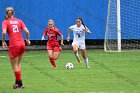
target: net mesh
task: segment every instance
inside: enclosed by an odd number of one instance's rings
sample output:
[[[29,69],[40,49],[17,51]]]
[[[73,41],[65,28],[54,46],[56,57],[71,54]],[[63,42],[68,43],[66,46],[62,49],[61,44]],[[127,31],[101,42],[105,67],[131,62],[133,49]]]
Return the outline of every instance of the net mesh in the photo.
[[[140,0],[121,0],[120,4],[121,14],[121,44],[122,50],[140,50]],[[104,44],[105,51],[117,51],[118,47],[117,42],[118,41],[117,36],[117,0],[109,0],[108,9],[108,14],[106,27],[105,40],[105,46]]]

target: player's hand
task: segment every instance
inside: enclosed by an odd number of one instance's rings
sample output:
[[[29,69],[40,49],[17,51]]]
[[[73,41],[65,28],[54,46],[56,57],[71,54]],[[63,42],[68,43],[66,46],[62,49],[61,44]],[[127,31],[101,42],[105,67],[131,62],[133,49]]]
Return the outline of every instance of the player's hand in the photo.
[[[59,44],[62,46],[65,44],[63,43]]]
[[[43,35],[41,40],[45,40],[44,36]]]
[[[6,42],[2,42],[2,45],[3,49],[7,49],[7,45]]]
[[[61,40],[60,45],[63,46],[64,45],[63,40]]]
[[[30,45],[31,44],[30,40],[26,40],[27,45]]]
[[[67,41],[69,42],[70,41],[70,37],[67,37]]]

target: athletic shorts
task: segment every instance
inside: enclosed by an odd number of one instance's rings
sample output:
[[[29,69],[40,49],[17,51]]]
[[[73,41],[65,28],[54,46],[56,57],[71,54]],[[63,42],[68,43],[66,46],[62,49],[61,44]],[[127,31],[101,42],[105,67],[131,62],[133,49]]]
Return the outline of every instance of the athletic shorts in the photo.
[[[82,43],[74,42],[72,44],[73,47],[74,45],[78,46],[79,49],[86,49],[85,44],[86,43]]]
[[[47,49],[49,50],[53,50],[55,52],[59,52],[61,50],[59,46],[53,46],[47,45]]]
[[[9,50],[9,57],[11,58],[20,57],[18,56],[23,56],[23,55],[25,51],[25,45],[21,45],[19,46],[10,47]]]

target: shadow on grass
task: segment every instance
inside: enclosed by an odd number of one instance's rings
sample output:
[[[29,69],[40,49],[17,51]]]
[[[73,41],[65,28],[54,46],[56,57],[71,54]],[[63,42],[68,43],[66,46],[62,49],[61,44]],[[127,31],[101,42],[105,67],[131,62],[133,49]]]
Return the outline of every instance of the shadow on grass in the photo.
[[[64,86],[68,85],[67,84],[66,82],[61,79],[58,78],[51,74],[50,73],[41,71],[42,70],[37,67],[32,63],[31,63],[24,59],[22,59],[22,62],[29,64],[30,66],[41,74],[45,76],[45,77],[49,77],[50,78],[56,82]]]
[[[117,77],[117,78],[122,80],[133,86],[137,86],[137,84],[134,80],[130,79],[127,77],[115,71],[103,63],[104,62],[96,61],[94,59],[95,64],[97,64],[103,68],[105,70]]]

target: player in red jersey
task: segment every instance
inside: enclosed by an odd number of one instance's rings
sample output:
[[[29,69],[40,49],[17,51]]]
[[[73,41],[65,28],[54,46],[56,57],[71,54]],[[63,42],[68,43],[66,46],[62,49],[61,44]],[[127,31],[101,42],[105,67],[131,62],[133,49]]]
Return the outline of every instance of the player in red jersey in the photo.
[[[56,65],[55,60],[59,58],[60,54],[61,47],[59,45],[59,40],[58,42],[57,36],[60,36],[61,42],[60,44],[63,45],[64,45],[63,42],[63,36],[59,30],[60,29],[57,29],[54,25],[54,21],[50,19],[49,21],[48,19],[48,27],[46,28],[42,37],[42,39],[43,41],[45,37],[47,34],[48,38],[47,47],[49,59],[54,68],[56,68]]]
[[[25,43],[23,38],[22,37],[21,31],[23,30],[26,34],[26,41],[27,45],[30,45],[29,34],[29,32],[24,23],[20,20],[16,18],[14,18],[14,9],[11,7],[7,7],[6,10],[6,19],[3,21],[2,26],[2,45],[5,50],[7,45],[7,43],[6,45],[5,38],[7,32],[9,36],[9,56],[12,68],[13,68],[14,73],[16,80],[14,85],[13,86],[14,89],[19,89],[24,88],[21,77],[21,60],[25,50]]]

